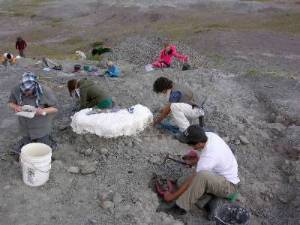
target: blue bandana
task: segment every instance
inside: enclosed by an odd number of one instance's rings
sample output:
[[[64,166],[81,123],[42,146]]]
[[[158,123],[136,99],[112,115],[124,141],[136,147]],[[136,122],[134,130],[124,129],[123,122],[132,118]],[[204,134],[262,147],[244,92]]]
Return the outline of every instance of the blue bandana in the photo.
[[[22,102],[22,97],[26,92],[30,91],[37,97],[36,100],[36,106],[38,107],[40,102],[40,98],[43,94],[42,88],[41,87],[37,80],[37,76],[34,73],[30,72],[25,72],[22,76],[22,80],[20,86],[21,94],[20,98]]]

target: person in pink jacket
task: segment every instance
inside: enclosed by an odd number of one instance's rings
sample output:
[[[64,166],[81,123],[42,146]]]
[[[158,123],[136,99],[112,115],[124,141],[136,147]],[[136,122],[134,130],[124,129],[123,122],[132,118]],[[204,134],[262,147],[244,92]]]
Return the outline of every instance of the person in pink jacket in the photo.
[[[160,53],[160,57],[151,65],[155,68],[161,68],[170,67],[171,64],[173,60],[173,57],[175,57],[181,61],[182,62],[186,62],[188,61],[188,57],[179,53],[176,51],[176,47],[175,45],[171,45],[167,43],[166,43],[164,48]]]

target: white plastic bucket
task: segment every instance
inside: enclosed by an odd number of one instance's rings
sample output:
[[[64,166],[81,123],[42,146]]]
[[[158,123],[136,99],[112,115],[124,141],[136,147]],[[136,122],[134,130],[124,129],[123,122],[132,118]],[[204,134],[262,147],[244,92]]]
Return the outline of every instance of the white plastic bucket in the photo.
[[[23,180],[26,185],[33,186],[40,186],[44,184],[48,181],[51,167],[51,163],[52,149],[48,145],[41,143],[31,143],[22,147],[21,151],[20,160],[21,165],[22,169],[22,174]]]

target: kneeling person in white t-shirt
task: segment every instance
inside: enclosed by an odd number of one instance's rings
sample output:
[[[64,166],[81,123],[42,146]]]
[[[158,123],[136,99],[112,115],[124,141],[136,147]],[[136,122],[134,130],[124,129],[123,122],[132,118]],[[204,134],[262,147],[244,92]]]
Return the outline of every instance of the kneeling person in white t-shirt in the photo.
[[[160,115],[154,119],[153,125],[159,124],[161,122],[170,114],[172,114],[176,124],[181,132],[185,131],[190,125],[190,119],[199,119],[199,124],[204,127],[204,113],[203,108],[195,103],[194,95],[191,89],[182,85],[178,85],[169,79],[165,77],[160,77],[154,82],[153,87],[154,92],[166,95],[168,99],[168,104],[162,109]]]
[[[204,132],[203,128],[198,125],[191,125],[184,133],[184,135],[188,144],[193,146],[196,151],[198,151],[199,161],[193,163],[196,167],[196,168],[192,175],[186,179],[184,183],[174,192],[164,192],[164,201],[169,202],[176,200],[176,205],[185,210],[188,211],[194,203],[196,203],[199,198],[206,193],[214,195],[218,197],[227,198],[231,195],[237,192],[237,185],[240,181],[238,175],[238,165],[234,155],[229,147],[217,134],[210,132]]]

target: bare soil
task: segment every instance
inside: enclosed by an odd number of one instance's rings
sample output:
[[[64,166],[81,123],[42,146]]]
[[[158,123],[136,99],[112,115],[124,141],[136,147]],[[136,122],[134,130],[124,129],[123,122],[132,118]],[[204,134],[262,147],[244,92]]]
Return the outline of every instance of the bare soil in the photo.
[[[67,73],[74,64],[74,52],[79,49],[88,52],[93,42],[102,41],[113,49],[113,53],[103,56],[103,60],[114,59],[121,68],[124,74],[118,79],[91,78],[111,94],[119,105],[125,107],[140,103],[155,111],[162,105],[162,99],[152,92],[152,83],[159,76],[163,75],[190,86],[199,99],[209,96],[206,106],[207,125],[214,128],[236,150],[241,180],[241,193],[244,199],[241,204],[250,209],[252,214],[252,224],[299,224],[299,182],[300,110],[299,106],[300,88],[299,82],[300,60],[300,4],[296,1],[183,1],[125,1],[34,0],[11,1],[1,0],[0,5],[1,51],[14,50],[14,40],[21,35],[28,41],[27,57],[34,58],[22,60],[9,71],[0,67],[0,141],[1,179],[0,210],[1,224],[16,225],[46,224],[82,225],[103,224],[214,224],[206,219],[205,211],[196,208],[184,216],[155,211],[159,206],[159,200],[148,185],[153,173],[158,173],[165,153],[170,153],[175,157],[187,151],[189,147],[179,143],[167,134],[153,128],[148,128],[136,137],[125,137],[114,139],[103,139],[93,135],[77,135],[68,127],[74,103],[69,97],[64,83],[71,77],[53,71],[47,73],[34,63],[44,55],[61,61]],[[47,184],[38,188],[29,188],[22,183],[20,165],[7,153],[19,138],[16,118],[6,105],[10,90],[28,68],[40,75],[40,81],[54,89],[60,102],[59,111],[55,123],[53,135],[58,144],[58,150],[54,154],[55,160],[52,164],[51,177]],[[169,69],[146,74],[143,66],[151,62],[166,39],[175,43],[180,51],[190,56],[193,70],[182,72],[177,62]],[[89,175],[73,174],[67,172],[70,166],[96,165],[95,172]],[[120,199],[110,197],[114,204],[109,210],[101,207],[102,194],[118,195]],[[241,143],[239,135],[246,136],[250,143],[246,145]],[[170,164],[168,168],[173,171],[175,165]]]

